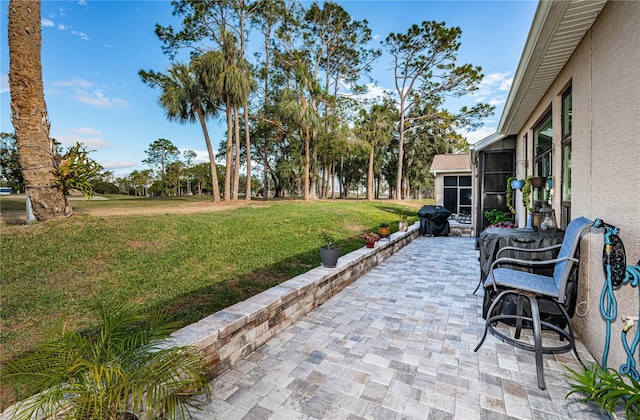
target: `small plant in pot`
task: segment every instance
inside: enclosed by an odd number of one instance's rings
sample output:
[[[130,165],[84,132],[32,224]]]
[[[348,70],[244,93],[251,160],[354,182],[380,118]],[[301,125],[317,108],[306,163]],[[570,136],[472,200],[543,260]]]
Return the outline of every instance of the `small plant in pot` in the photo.
[[[388,224],[389,223],[381,223],[379,227],[378,232],[380,236],[385,238],[390,236],[390,228]]]
[[[408,218],[407,214],[403,211],[401,211],[400,214],[399,227],[399,231],[404,232],[408,230],[409,223],[408,222]]]
[[[489,227],[514,228],[517,226],[513,223],[511,215],[502,211],[498,209],[484,211],[484,215],[487,219],[490,225]]]
[[[514,204],[513,196],[514,194],[513,182],[518,180],[514,177],[509,177],[508,179],[507,177],[506,188],[506,205],[510,212],[515,215],[516,211]]]
[[[331,235],[324,231],[318,233],[322,241],[320,248],[320,253],[322,265],[327,268],[334,268],[337,266],[337,262],[340,255],[340,249],[335,239]]]
[[[368,232],[361,235],[361,238],[365,240],[365,244],[367,248],[372,248],[374,247],[376,242],[380,239],[379,235],[373,232]]]
[[[27,387],[32,396],[17,404],[13,419],[52,418],[126,420],[141,418],[155,418],[172,419],[189,417],[189,408],[200,407],[210,399],[206,365],[200,353],[191,347],[170,346],[165,340],[179,325],[162,312],[143,313],[140,306],[113,301],[96,302],[95,307],[100,323],[95,327],[80,332],[69,330],[62,322],[58,334],[34,352],[22,358],[6,362],[6,376],[15,379],[16,383]]]

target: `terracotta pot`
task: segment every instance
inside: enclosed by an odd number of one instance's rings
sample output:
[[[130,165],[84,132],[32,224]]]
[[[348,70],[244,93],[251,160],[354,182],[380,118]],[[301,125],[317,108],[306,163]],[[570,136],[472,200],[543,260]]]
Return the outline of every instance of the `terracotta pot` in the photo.
[[[375,244],[378,241],[366,241],[365,243],[367,248],[374,248]]]
[[[546,183],[546,177],[533,177],[530,179],[531,185],[532,187],[537,188],[544,188]]]
[[[379,227],[379,235],[382,237],[386,237],[390,236],[390,228],[388,227]]]

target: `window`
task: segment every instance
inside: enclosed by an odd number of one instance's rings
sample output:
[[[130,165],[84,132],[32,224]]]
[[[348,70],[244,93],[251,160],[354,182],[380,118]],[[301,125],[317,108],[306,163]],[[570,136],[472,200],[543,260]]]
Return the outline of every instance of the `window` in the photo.
[[[534,176],[539,176],[548,177],[552,175],[552,150],[553,138],[552,115],[551,110],[533,130],[534,152]],[[544,196],[545,192],[542,188],[534,191],[534,201],[537,201],[539,206],[546,197]]]
[[[552,116],[550,111],[534,129],[534,146],[535,150],[534,155],[534,175],[547,177],[552,175],[552,143],[553,139]]]
[[[571,173],[572,145],[571,141],[572,127],[572,96],[571,87],[563,94],[562,101],[562,169],[561,192],[561,226],[565,229],[571,220]]]
[[[462,213],[471,214],[471,176],[444,176],[444,207],[453,213],[461,214]]]

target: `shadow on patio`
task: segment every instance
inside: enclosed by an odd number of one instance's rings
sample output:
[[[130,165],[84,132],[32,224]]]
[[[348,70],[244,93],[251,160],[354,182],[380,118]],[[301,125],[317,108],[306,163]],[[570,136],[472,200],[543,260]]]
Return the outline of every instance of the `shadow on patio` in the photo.
[[[578,364],[571,353],[544,356],[547,390],[538,389],[533,354],[502,343],[490,335],[478,353],[472,352],[483,331],[482,292],[473,295],[479,276],[478,254],[473,237],[418,237],[413,241],[322,305],[274,337],[211,383],[213,399],[205,409],[193,416],[199,419],[360,419],[492,418],[599,419],[604,417],[597,407],[564,399],[570,387],[563,374],[567,365],[577,369]],[[579,340],[577,348],[584,360],[593,360]]]

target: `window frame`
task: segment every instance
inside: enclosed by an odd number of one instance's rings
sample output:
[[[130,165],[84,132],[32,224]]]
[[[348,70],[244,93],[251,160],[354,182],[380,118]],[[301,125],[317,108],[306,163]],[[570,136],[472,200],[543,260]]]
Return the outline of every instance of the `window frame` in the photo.
[[[561,181],[559,191],[561,202],[561,227],[565,228],[571,220],[571,179],[572,139],[572,87],[570,86],[562,93],[561,103],[562,107],[561,114],[562,137],[561,146],[562,151],[561,156]]]

